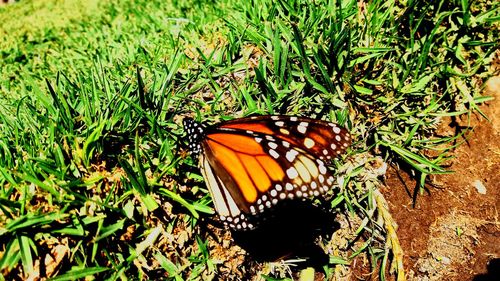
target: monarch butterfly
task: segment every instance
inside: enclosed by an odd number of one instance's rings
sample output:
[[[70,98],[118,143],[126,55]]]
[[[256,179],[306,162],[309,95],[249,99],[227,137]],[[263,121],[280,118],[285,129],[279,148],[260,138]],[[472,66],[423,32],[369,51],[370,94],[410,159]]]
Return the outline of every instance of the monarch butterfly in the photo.
[[[317,196],[329,190],[333,184],[334,178],[326,166],[325,160],[329,160],[344,152],[351,142],[351,138],[347,130],[334,123],[303,117],[276,115],[256,116],[231,120],[208,127],[202,125],[189,118],[183,120],[191,153],[198,154],[202,173],[212,197],[217,212],[224,223],[233,229],[251,229],[255,227],[249,218],[254,217],[283,200],[304,197]]]

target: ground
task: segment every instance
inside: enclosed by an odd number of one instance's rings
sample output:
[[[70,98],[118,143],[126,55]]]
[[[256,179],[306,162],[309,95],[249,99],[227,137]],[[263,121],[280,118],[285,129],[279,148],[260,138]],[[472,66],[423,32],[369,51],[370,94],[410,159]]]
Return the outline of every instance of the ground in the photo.
[[[455,173],[438,176],[432,179],[433,183],[424,194],[419,194],[414,205],[412,197],[416,183],[409,175],[393,169],[388,173],[385,183],[387,187],[382,191],[388,201],[391,212],[398,225],[398,236],[405,255],[404,262],[408,280],[500,280],[500,261],[500,223],[499,219],[500,195],[500,146],[498,142],[500,135],[500,77],[494,77],[488,81],[485,89],[486,95],[496,98],[479,108],[489,117],[489,121],[478,114],[470,117],[470,125],[474,129],[461,140],[465,142],[454,151],[449,169]],[[450,119],[443,123],[443,132],[459,126],[467,125],[467,120],[460,120],[454,123]]]

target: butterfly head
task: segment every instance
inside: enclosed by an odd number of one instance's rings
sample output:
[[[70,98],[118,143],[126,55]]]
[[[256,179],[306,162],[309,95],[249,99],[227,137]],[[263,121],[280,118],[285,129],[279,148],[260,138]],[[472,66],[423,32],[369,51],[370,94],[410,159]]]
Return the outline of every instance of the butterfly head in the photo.
[[[191,153],[196,154],[200,153],[202,149],[201,142],[201,141],[204,137],[205,133],[205,128],[202,124],[198,123],[191,118],[187,117],[183,120],[184,129],[187,134],[188,142],[188,146]]]

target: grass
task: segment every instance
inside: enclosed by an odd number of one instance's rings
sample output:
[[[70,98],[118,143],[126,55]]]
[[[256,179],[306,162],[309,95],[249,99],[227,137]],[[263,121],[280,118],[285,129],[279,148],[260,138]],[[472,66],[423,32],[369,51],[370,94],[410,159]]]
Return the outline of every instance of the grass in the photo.
[[[385,234],[373,193],[379,185],[380,163],[388,162],[412,172],[419,181],[418,193],[433,183],[429,175],[447,173],[446,162],[460,135],[438,136],[434,132],[444,118],[452,119],[479,111],[478,105],[489,98],[480,95],[480,84],[493,74],[489,67],[498,48],[500,6],[484,1],[375,1],[366,3],[353,1],[223,1],[209,3],[193,1],[63,1],[23,1],[0,8],[1,59],[0,94],[0,269],[4,279],[21,278],[43,274],[61,280],[94,276],[98,279],[131,279],[166,278],[171,280],[225,278],[236,272],[243,278],[258,274],[274,278],[291,277],[286,265],[255,264],[234,245],[226,245],[227,232],[212,226],[212,203],[194,159],[187,155],[181,120],[187,114],[209,123],[252,114],[296,114],[332,120],[348,127],[357,141],[344,159],[334,164],[340,179],[341,193],[331,197],[331,206],[357,224],[343,246],[325,242],[331,261],[322,268],[326,276],[337,276],[353,258],[365,256],[383,280],[391,253],[385,247]]]

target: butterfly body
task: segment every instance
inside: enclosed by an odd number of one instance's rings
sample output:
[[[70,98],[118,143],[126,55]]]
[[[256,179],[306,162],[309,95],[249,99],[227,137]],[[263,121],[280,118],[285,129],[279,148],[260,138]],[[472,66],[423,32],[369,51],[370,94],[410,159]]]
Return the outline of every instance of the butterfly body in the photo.
[[[255,226],[248,220],[286,199],[317,196],[329,190],[333,184],[334,180],[332,173],[326,166],[326,161],[344,152],[351,142],[348,132],[334,123],[302,117],[274,115],[242,118],[220,123],[214,126],[206,127],[189,119],[184,119],[184,125],[188,135],[189,147],[193,153],[198,153],[202,172],[213,199],[215,207],[222,220],[233,229],[250,229]]]

